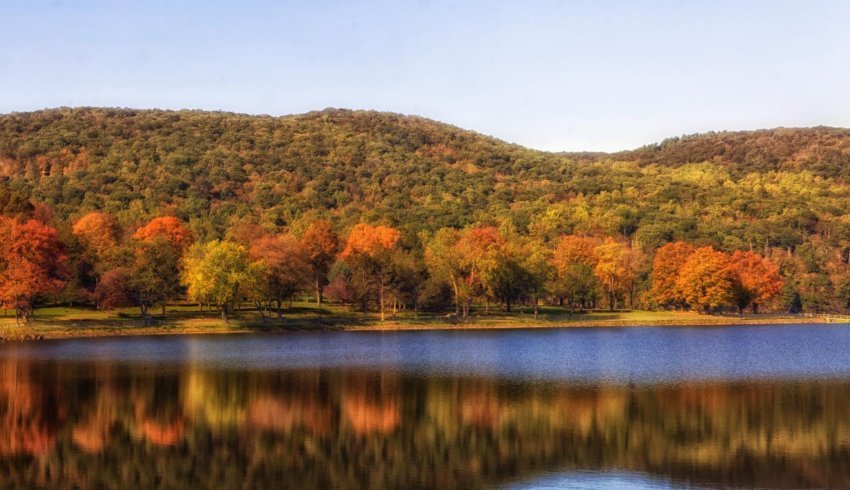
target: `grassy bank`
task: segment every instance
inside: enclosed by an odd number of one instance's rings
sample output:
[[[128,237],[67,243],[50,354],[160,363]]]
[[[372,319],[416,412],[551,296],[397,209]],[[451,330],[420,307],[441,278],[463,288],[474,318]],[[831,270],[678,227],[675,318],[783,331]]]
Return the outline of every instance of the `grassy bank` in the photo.
[[[655,311],[599,311],[572,313],[560,308],[541,308],[537,318],[528,310],[508,313],[501,311],[478,311],[468,320],[454,319],[444,314],[399,312],[381,323],[378,314],[353,312],[331,305],[318,306],[308,303],[295,303],[284,311],[282,321],[275,316],[263,318],[256,310],[241,310],[225,323],[217,312],[202,311],[195,305],[177,305],[168,307],[165,316],[157,315],[146,324],[135,309],[107,311],[85,308],[51,307],[38,309],[30,323],[18,324],[12,316],[0,317],[0,337],[6,340],[33,338],[65,338],[134,335],[187,334],[201,333],[210,334],[326,330],[383,331],[404,330],[584,327],[656,326],[715,326],[745,324],[816,323],[836,320],[830,317],[805,317],[790,315],[707,315],[690,312]]]

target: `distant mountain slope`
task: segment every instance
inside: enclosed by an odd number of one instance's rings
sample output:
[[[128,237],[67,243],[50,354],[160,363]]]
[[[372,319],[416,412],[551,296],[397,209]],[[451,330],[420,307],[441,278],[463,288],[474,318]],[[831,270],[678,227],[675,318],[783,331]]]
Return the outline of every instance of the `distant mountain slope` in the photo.
[[[645,146],[636,150],[618,153],[616,157],[628,160],[671,166],[679,166],[687,163],[707,161],[717,163],[739,174],[752,172],[808,170],[823,177],[839,177],[845,180],[850,174],[850,129],[825,127],[809,128],[781,128],[754,131],[718,132],[690,135],[667,139],[658,144]]]
[[[63,216],[91,207],[119,211],[133,207],[135,215],[168,210],[188,218],[206,216],[220,228],[233,213],[246,214],[250,208],[277,223],[287,223],[306,210],[331,210],[344,214],[371,213],[406,221],[398,212],[414,209],[435,226],[469,222],[474,211],[488,206],[489,197],[519,182],[521,187],[532,187],[547,174],[552,174],[559,158],[423,118],[386,113],[332,109],[281,118],[198,111],[147,111],[87,108],[50,110],[0,116],[0,176],[8,185],[56,207]]]
[[[731,249],[763,244],[792,247],[818,235],[850,242],[850,187],[845,185],[850,130],[821,128],[709,134],[670,139],[660,144],[617,154],[540,152],[424,118],[379,112],[332,109],[287,117],[254,116],[216,112],[78,108],[0,115],[0,211],[9,210],[28,200],[48,205],[62,222],[94,209],[112,212],[126,226],[158,215],[172,214],[187,220],[199,237],[221,237],[236,223],[250,221],[273,227],[294,226],[318,215],[328,216],[343,229],[361,220],[390,223],[400,228],[412,244],[420,233],[478,222],[494,223],[549,240],[562,233],[623,236],[650,248],[670,240],[681,239]]]

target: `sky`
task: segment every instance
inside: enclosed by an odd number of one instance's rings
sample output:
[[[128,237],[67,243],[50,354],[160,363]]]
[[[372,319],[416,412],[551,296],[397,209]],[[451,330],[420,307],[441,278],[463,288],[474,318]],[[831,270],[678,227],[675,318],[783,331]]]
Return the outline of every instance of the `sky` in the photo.
[[[555,151],[614,151],[638,147],[670,136],[715,130],[754,129],[781,126],[850,125],[850,1],[722,1],[614,1],[389,1],[147,0],[0,0],[0,113],[64,106],[101,106],[143,108],[220,110],[257,114],[285,115],[332,107],[381,110],[424,116],[533,148]]]

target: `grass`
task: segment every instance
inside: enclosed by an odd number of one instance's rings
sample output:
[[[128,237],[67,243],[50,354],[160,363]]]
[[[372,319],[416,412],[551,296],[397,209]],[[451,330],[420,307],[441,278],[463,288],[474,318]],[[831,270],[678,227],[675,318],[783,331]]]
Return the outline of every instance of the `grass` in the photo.
[[[560,307],[541,307],[536,319],[529,308],[510,312],[493,309],[487,312],[482,308],[476,309],[469,319],[459,319],[445,313],[415,313],[403,310],[393,315],[388,312],[386,321],[381,322],[378,314],[353,312],[334,305],[323,305],[319,307],[313,303],[296,302],[284,311],[283,320],[278,320],[275,315],[264,318],[254,309],[244,309],[237,312],[225,323],[217,312],[203,311],[196,305],[180,304],[168,306],[166,315],[161,317],[159,309],[151,310],[153,317],[147,324],[140,316],[138,309],[131,308],[107,311],[84,307],[51,306],[36,309],[33,320],[26,324],[17,324],[13,316],[0,316],[0,338],[11,339],[38,337],[57,338],[96,336],[145,335],[192,333],[236,333],[314,330],[394,330],[582,327],[668,325],[723,325],[747,323],[779,323],[824,321],[818,318],[804,318],[788,315],[705,315],[692,312],[657,311],[599,311],[572,313]]]

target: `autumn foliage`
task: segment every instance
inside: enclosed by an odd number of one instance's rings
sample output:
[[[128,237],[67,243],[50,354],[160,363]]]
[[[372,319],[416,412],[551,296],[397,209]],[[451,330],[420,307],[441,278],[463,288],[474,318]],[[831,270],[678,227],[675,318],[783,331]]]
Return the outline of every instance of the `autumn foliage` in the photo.
[[[332,222],[325,220],[317,220],[311,223],[301,238],[301,242],[308,261],[312,269],[317,305],[322,303],[322,290],[327,282],[327,274],[336,257],[339,245],[339,239],[333,228]]]
[[[133,236],[135,239],[144,242],[150,242],[158,238],[164,238],[180,250],[181,252],[186,250],[194,241],[192,233],[184,225],[178,218],[170,216],[153,218],[150,222],[136,230]]]
[[[705,311],[733,305],[741,311],[751,305],[756,312],[759,304],[773,299],[781,292],[783,284],[778,268],[771,260],[749,251],[736,251],[730,255],[708,246],[695,249],[688,243],[676,242],[661,246],[656,253],[653,263],[652,293],[655,301],[662,306],[679,308],[689,306]]]
[[[784,283],[780,276],[778,267],[768,259],[752,252],[746,251],[735,251],[730,258],[730,266],[736,278],[734,293],[736,305],[741,311],[751,304],[754,314],[758,309],[758,305],[770,300],[780,293]]]
[[[118,237],[119,229],[118,224],[112,216],[106,213],[100,212],[90,212],[74,222],[72,229],[74,234],[86,248],[92,252],[96,258],[101,259],[114,251],[118,244],[119,236]]]
[[[59,241],[56,230],[35,220],[21,221],[0,216],[0,302],[6,308],[14,309],[16,318],[29,319],[36,299],[59,291],[63,287],[66,257],[62,245]]]
[[[655,301],[660,305],[667,307],[671,306],[680,307],[685,306],[687,303],[677,283],[682,269],[694,251],[694,247],[688,243],[680,242],[673,242],[664,245],[657,250],[653,262],[653,272],[651,293]]]

